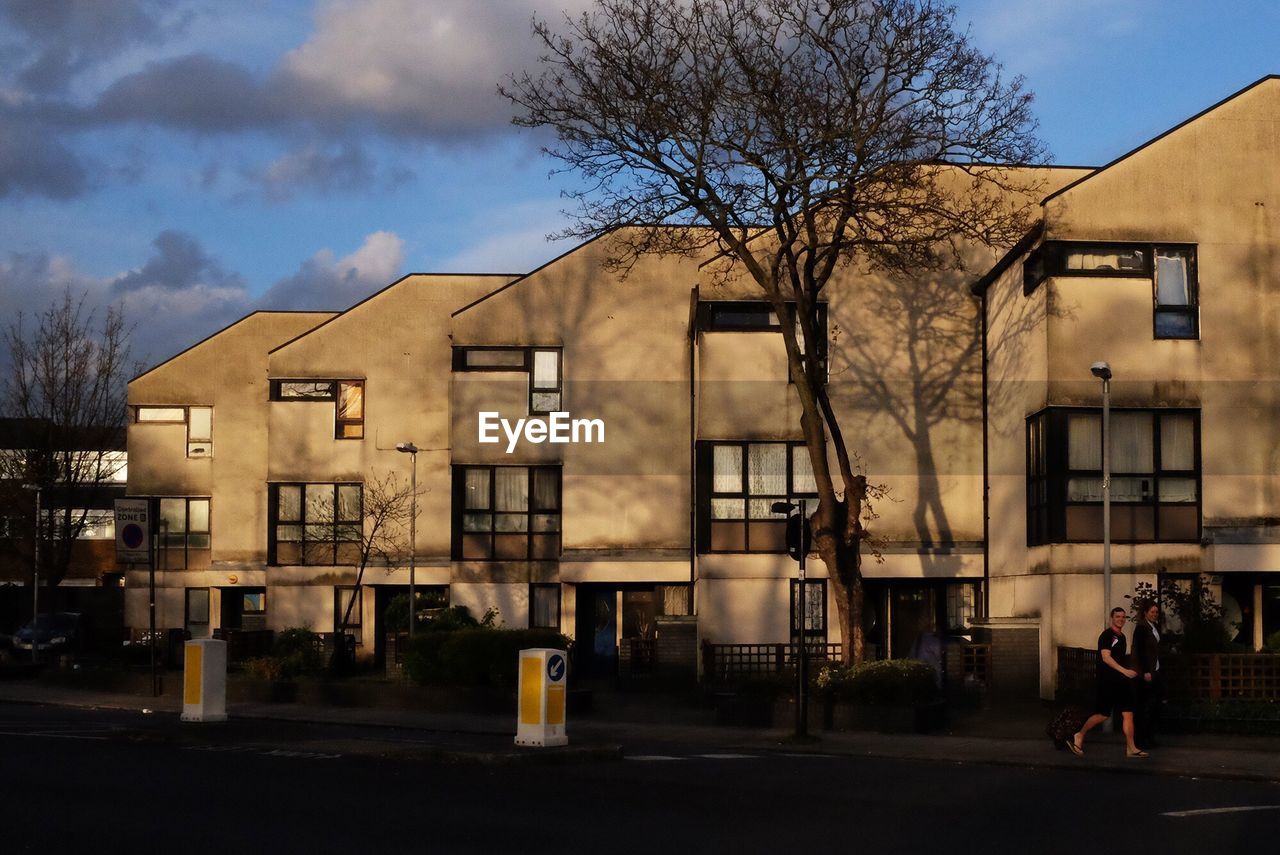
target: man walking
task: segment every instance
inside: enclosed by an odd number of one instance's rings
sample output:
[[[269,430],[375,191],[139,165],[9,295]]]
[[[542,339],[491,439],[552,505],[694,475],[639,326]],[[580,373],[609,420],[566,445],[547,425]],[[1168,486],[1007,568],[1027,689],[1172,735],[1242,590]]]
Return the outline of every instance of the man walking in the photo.
[[[1126,609],[1116,607],[1110,612],[1110,625],[1098,638],[1097,697],[1094,713],[1068,742],[1069,749],[1078,756],[1083,756],[1084,737],[1092,729],[1107,720],[1115,709],[1119,709],[1122,717],[1122,727],[1126,742],[1126,756],[1132,758],[1149,757],[1148,753],[1138,748],[1134,741],[1134,682],[1138,673],[1128,667],[1127,642],[1123,631],[1127,618]]]

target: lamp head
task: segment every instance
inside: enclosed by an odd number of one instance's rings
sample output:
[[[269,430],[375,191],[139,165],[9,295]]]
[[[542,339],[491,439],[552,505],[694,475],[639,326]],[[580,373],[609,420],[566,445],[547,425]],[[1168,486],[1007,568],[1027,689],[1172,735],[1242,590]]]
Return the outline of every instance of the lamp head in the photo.
[[[404,442],[396,445],[396,450],[403,453],[414,454],[418,453],[419,449],[411,442]]]
[[[1090,369],[1092,374],[1102,380],[1110,380],[1112,377],[1112,372],[1108,363],[1104,361],[1099,361],[1092,364]]]

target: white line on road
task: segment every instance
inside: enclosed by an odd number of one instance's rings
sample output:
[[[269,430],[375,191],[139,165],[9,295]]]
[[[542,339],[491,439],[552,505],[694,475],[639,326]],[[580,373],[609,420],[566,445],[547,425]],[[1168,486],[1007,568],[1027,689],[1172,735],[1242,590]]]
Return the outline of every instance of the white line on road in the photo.
[[[726,753],[718,754],[700,754],[695,756],[704,759],[756,759],[757,755]]]
[[[1168,812],[1162,813],[1161,816],[1181,818],[1207,815],[1276,810],[1280,810],[1280,805],[1261,805],[1257,806],[1239,806]]]
[[[29,732],[7,731],[0,731],[0,736],[39,737],[71,739],[90,740],[105,741],[109,737],[47,732]]]
[[[637,755],[633,756],[625,756],[623,759],[637,761],[675,761],[685,759],[680,757],[667,755]]]

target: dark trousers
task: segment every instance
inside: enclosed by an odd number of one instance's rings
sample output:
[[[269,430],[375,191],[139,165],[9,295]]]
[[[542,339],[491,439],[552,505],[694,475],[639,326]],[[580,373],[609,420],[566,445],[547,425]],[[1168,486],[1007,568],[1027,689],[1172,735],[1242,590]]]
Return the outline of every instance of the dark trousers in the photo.
[[[1147,682],[1140,676],[1135,680],[1137,692],[1135,707],[1135,744],[1140,748],[1149,748],[1155,744],[1155,736],[1158,726],[1164,694],[1163,676],[1158,671],[1153,674],[1153,681]]]

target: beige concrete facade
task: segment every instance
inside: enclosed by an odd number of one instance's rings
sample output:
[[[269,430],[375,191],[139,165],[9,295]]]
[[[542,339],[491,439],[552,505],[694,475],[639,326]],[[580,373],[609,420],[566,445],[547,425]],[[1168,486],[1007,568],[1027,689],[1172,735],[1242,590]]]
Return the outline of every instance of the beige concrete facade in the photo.
[[[1054,270],[1027,296],[1023,273],[1029,255],[1024,253],[987,288],[991,497],[990,589],[992,614],[1040,617],[1042,694],[1051,693],[1056,645],[1089,646],[1103,626],[1105,608],[1122,604],[1137,582],[1206,572],[1241,626],[1240,642],[1261,646],[1263,616],[1272,621],[1266,632],[1280,630],[1254,599],[1280,582],[1276,511],[1280,490],[1280,389],[1274,357],[1280,338],[1280,220],[1280,173],[1273,167],[1280,150],[1280,78],[1261,81],[1044,201],[1043,232],[1026,251],[1057,242],[1068,248],[1141,246],[1158,254],[1163,244],[1194,252],[1196,294],[1191,305],[1199,328],[1187,337],[1162,337],[1152,321],[1156,298],[1150,270]],[[1102,546],[1097,542],[1057,542],[1028,546],[1028,418],[1049,409],[1100,409],[1101,383],[1089,373],[1094,361],[1107,361],[1113,370],[1112,412],[1188,410],[1198,421],[1198,530],[1189,537],[1114,544],[1112,590],[1104,595],[1101,584]]]
[[[799,413],[777,329],[751,328],[761,294],[717,257],[647,256],[623,275],[606,263],[615,247],[606,234],[521,277],[411,275],[344,313],[256,314],[138,379],[130,387],[131,406],[213,406],[213,457],[188,459],[186,424],[132,424],[129,438],[131,494],[211,499],[209,549],[161,573],[161,626],[182,626],[186,588],[265,590],[264,627],[334,630],[335,587],[356,583],[350,561],[288,563],[274,538],[294,527],[274,498],[302,485],[367,485],[390,474],[406,478],[411,461],[394,447],[408,441],[419,447],[416,582],[442,589],[477,615],[496,607],[507,626],[526,626],[553,602],[560,630],[603,654],[671,608],[696,612],[700,639],[721,643],[776,643],[791,639],[794,563],[768,542],[778,531],[767,518],[749,519],[754,495],[795,497],[804,478],[786,444],[800,441]],[[1195,538],[1115,544],[1113,600],[1160,573],[1262,574],[1280,570],[1275,499],[1280,487],[1275,367],[1280,239],[1271,211],[1280,210],[1280,176],[1268,167],[1280,149],[1280,81],[1271,78],[1109,167],[1019,169],[1044,224],[1009,256],[966,250],[963,270],[892,277],[851,262],[828,286],[829,390],[847,437],[870,478],[888,490],[871,525],[880,555],[867,561],[869,631],[877,655],[904,655],[919,631],[964,632],[983,614],[1039,620],[1042,693],[1051,692],[1055,646],[1089,644],[1100,628],[1099,545],[1089,541],[1028,544],[1028,418],[1049,411],[1098,408],[1099,391],[1088,364],[1104,358],[1114,369],[1113,407],[1187,411],[1198,426]],[[1153,335],[1153,276],[1054,274],[1024,293],[1024,261],[1045,246],[1107,241],[1195,248],[1197,337],[1173,339]],[[603,442],[481,441],[481,418],[528,420],[536,400],[602,426]],[[279,400],[279,383],[361,383],[362,437],[339,439],[333,398]],[[408,585],[407,558],[368,569],[362,581],[366,656],[387,597]],[[129,621],[141,625],[143,575],[129,575]],[[822,637],[840,642],[833,605],[827,601]],[[989,480],[989,538],[984,531],[984,478]]]

